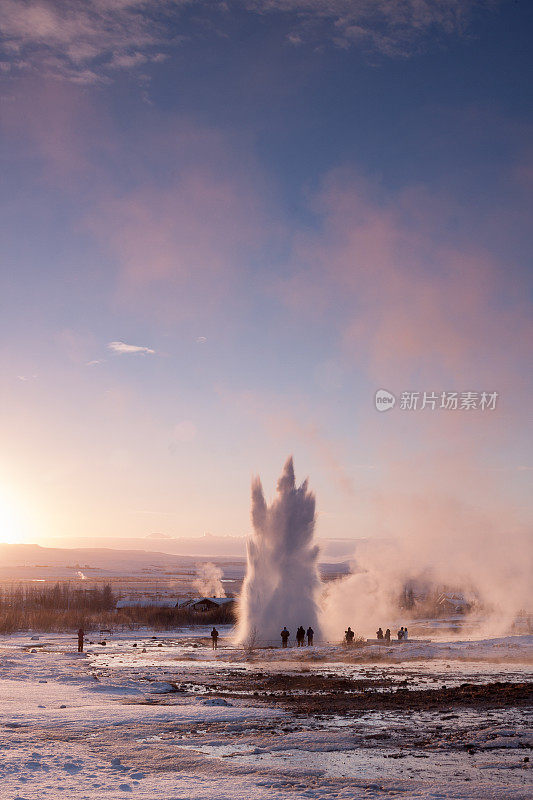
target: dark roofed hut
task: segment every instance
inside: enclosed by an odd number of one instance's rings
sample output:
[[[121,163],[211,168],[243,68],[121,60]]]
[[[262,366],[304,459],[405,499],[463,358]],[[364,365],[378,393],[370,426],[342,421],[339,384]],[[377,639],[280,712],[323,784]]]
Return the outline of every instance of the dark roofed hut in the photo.
[[[232,608],[235,602],[235,598],[225,597],[204,597],[200,598],[195,598],[180,602],[178,606],[180,608],[189,608],[196,611],[205,612],[224,607],[228,609]]]

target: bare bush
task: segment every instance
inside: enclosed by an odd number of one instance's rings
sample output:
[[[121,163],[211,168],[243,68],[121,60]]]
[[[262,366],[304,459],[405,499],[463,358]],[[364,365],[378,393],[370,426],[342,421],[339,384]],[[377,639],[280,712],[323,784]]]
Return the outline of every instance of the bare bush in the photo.
[[[348,643],[345,638],[338,644],[344,647],[350,649],[363,647],[366,643],[366,639],[363,637],[356,634],[351,642]]]
[[[258,645],[258,636],[257,629],[254,625],[250,630],[246,638],[243,642],[243,647],[247,657],[251,657],[255,651]]]
[[[85,631],[123,627],[148,627],[158,630],[168,630],[191,625],[212,625],[235,624],[233,609],[222,606],[203,613],[189,608],[127,607],[115,611],[117,599],[109,586],[84,589],[72,588],[68,582],[46,587],[30,587],[22,585],[15,585],[0,592],[0,632],[5,634],[25,630],[39,630],[45,632],[78,630],[81,626]]]

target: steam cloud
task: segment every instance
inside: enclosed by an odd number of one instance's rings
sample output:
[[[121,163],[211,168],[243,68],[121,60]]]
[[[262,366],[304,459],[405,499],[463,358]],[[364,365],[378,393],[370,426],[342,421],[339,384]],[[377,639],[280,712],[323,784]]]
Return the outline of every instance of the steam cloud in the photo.
[[[315,519],[315,495],[308,490],[307,479],[297,488],[295,481],[293,461],[291,456],[285,464],[277,485],[278,496],[269,507],[266,503],[260,479],[256,477],[252,483],[252,519],[254,534],[248,545],[247,571],[241,595],[238,640],[244,643],[252,637],[263,643],[267,641],[279,642],[281,628],[286,625],[293,638],[299,625],[313,627],[316,638],[321,635],[318,616],[318,602],[321,585],[317,565],[319,549],[313,542]]]
[[[488,518],[458,504],[439,502],[435,496],[426,499],[414,498],[394,503],[394,519],[389,519],[387,526],[393,535],[385,540],[371,539],[356,549],[352,575],[328,585],[323,602],[323,621],[327,638],[339,638],[348,623],[364,636],[372,635],[378,626],[393,628],[410,620],[409,610],[400,610],[398,602],[405,584],[417,587],[445,585],[460,592],[473,606],[469,619],[475,626],[475,636],[492,636],[506,634],[521,609],[531,609],[532,597],[531,575],[533,570],[533,551],[530,533],[522,527],[513,524],[509,517]]]
[[[218,567],[212,562],[207,562],[198,566],[197,571],[197,576],[193,582],[194,588],[198,590],[199,594],[203,597],[225,597],[225,592],[221,580],[223,574],[222,569]]]

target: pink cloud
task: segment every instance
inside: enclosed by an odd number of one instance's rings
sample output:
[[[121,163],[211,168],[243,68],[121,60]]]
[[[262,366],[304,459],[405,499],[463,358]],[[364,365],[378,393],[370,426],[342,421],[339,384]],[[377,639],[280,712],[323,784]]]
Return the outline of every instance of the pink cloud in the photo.
[[[361,394],[354,398],[354,434],[357,425],[357,454],[344,456],[343,470],[349,470],[350,459],[364,457],[378,468],[379,488],[367,495],[376,521],[394,497],[431,496],[436,508],[455,499],[471,509],[484,509],[504,516],[525,490],[517,470],[531,395],[531,377],[528,369],[531,322],[527,305],[529,292],[519,270],[497,258],[469,228],[469,209],[415,187],[384,198],[378,187],[339,170],[327,178],[321,191],[312,201],[317,220],[315,230],[296,235],[288,277],[277,286],[280,297],[302,324],[315,325],[337,339],[341,353],[363,377]],[[500,398],[497,410],[488,414],[391,411],[381,415],[374,410],[371,384],[394,391],[498,391]],[[463,227],[449,226],[449,219],[464,214]]]
[[[206,20],[215,26],[228,9],[226,4],[211,8],[200,0],[174,0],[165,4],[152,0],[13,0],[0,0],[0,33],[3,39],[1,50],[8,68],[15,73],[34,71],[42,75],[58,77],[80,84],[96,83],[109,80],[109,76],[117,69],[133,70],[148,62],[158,62],[167,55],[162,50],[172,51],[181,44],[183,31],[182,12],[184,7],[195,7],[194,23],[188,20],[187,35],[204,34]],[[491,7],[495,0],[442,0],[437,4],[428,0],[327,0],[240,0],[241,9],[262,16],[271,12],[284,13],[289,27],[287,41],[294,43],[311,40],[325,41],[341,47],[355,47],[389,56],[407,56],[425,47],[435,32],[447,35],[462,35],[469,22],[473,7]]]
[[[230,280],[243,247],[250,246],[253,236],[260,233],[250,211],[256,199],[231,180],[192,169],[169,187],[143,186],[124,196],[103,201],[94,228],[99,236],[105,238],[120,263],[123,277],[127,283],[137,286],[154,282],[170,284],[183,289],[194,283],[200,273],[215,280],[217,276]]]
[[[1,123],[2,132],[10,142],[12,157],[18,157],[25,167],[32,170],[32,176],[37,184],[41,182],[68,191],[75,190],[77,201],[81,200],[81,191],[90,186],[97,187],[105,184],[108,179],[105,171],[102,167],[102,157],[115,153],[118,143],[110,118],[100,98],[94,94],[61,81],[29,79],[11,87],[12,91],[6,95]]]
[[[0,31],[3,37],[3,50],[10,66],[15,71],[37,70],[41,75],[59,77],[75,83],[96,83],[106,80],[110,69],[132,69],[145,62],[162,60],[159,47],[172,43],[175,47],[179,37],[169,35],[166,25],[155,21],[150,8],[155,8],[156,2],[133,0],[0,0]],[[183,1],[174,0],[166,10],[177,22]]]
[[[447,234],[448,218],[464,210],[440,200],[432,200],[423,190],[409,190],[383,200],[376,188],[338,173],[331,175],[313,205],[319,217],[319,230],[296,237],[292,260],[293,274],[279,286],[280,297],[293,308],[323,309],[325,314],[336,313],[341,321],[343,346],[378,379],[411,378],[418,374],[468,377],[475,382],[508,376],[508,353],[522,349],[524,357],[531,327],[524,299],[525,287],[509,277],[508,264],[499,263],[479,242],[468,241],[463,234]],[[301,295],[306,298],[305,307],[300,303]],[[309,301],[314,295],[317,305]]]
[[[17,154],[31,172],[31,181],[59,189],[71,203],[77,233],[91,232],[111,266],[112,272],[96,265],[118,302],[169,318],[212,310],[231,297],[234,308],[247,301],[242,288],[249,276],[248,270],[269,243],[278,241],[283,232],[269,181],[256,162],[251,145],[244,135],[222,133],[182,116],[165,114],[149,109],[141,109],[134,129],[129,134],[126,148],[121,133],[101,105],[101,98],[92,90],[83,91],[65,82],[46,81],[40,84],[28,80],[25,91],[12,94],[1,123]]]
[[[271,190],[265,177],[257,165],[246,142],[237,143],[219,132],[196,125],[193,121],[172,117],[155,121],[143,129],[142,141],[133,141],[127,164],[131,187],[124,191],[117,181],[108,180],[85,223],[118,269],[117,293],[121,302],[132,303],[173,318],[220,309],[221,303],[230,300],[234,308],[247,303],[245,288],[250,275],[250,267],[263,252],[264,247],[284,230],[273,207]]]

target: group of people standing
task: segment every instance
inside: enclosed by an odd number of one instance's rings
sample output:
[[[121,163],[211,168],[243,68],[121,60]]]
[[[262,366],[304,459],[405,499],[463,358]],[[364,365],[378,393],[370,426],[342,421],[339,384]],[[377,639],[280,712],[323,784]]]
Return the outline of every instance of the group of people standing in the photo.
[[[307,646],[313,646],[314,632],[310,625],[306,631],[303,626],[299,626],[296,633],[296,638],[297,646],[301,647],[305,646],[305,640],[307,636]],[[376,633],[377,639],[390,643],[391,637],[391,632],[388,627],[384,633],[381,626]],[[345,642],[349,645],[353,645],[355,634],[350,625],[345,632]],[[212,640],[212,649],[217,650],[219,633],[215,626],[213,628],[210,635]],[[398,641],[408,641],[408,630],[403,625],[397,633]],[[288,644],[290,633],[285,626],[281,632],[282,647],[286,648]],[[78,632],[78,652],[83,652],[84,637],[85,633],[81,627]]]
[[[379,640],[383,640],[390,643],[391,637],[391,632],[388,627],[384,633],[381,626],[376,633],[377,639]],[[398,641],[408,641],[408,631],[406,627],[402,626],[397,632]]]
[[[301,647],[305,646],[305,639],[307,636],[307,646],[312,646],[313,644],[314,632],[311,626],[306,631],[303,626],[299,626],[296,633],[296,638],[297,646]],[[285,648],[288,646],[288,641],[291,634],[285,626],[281,632],[282,647]]]

